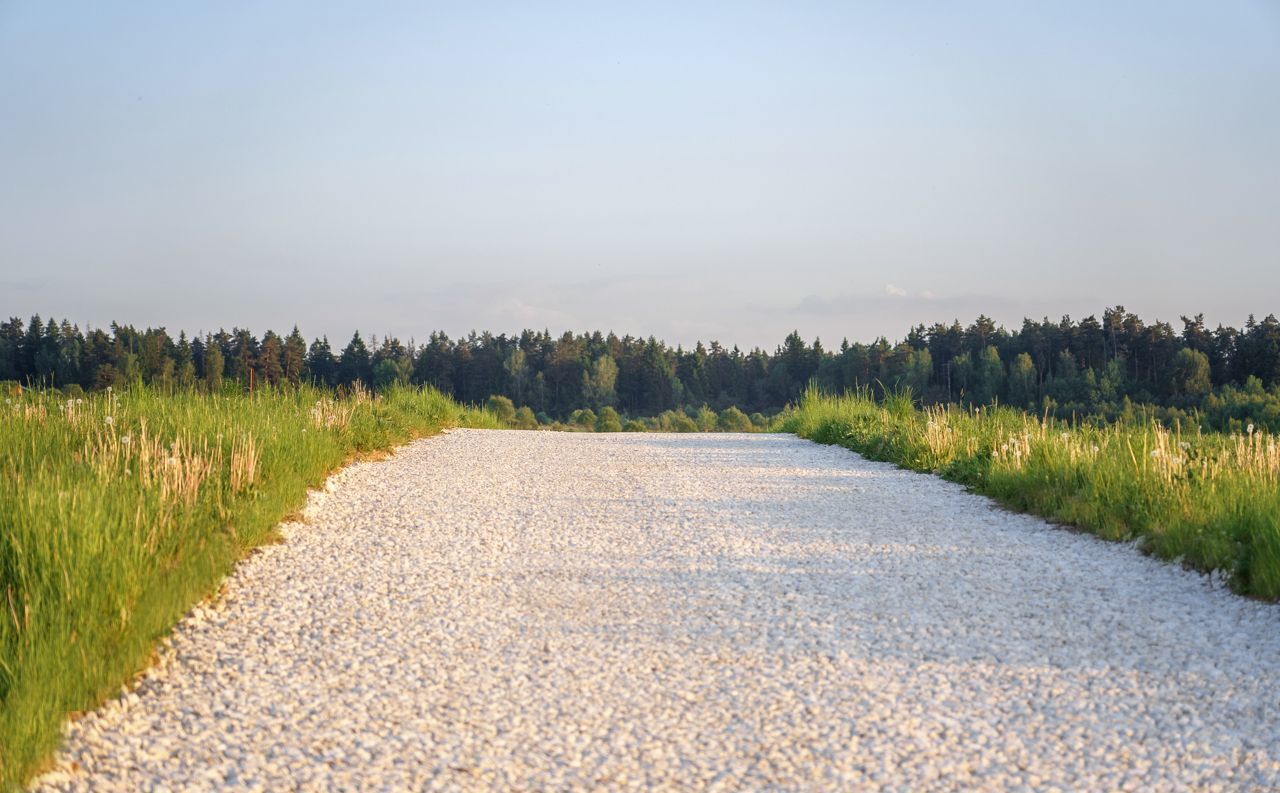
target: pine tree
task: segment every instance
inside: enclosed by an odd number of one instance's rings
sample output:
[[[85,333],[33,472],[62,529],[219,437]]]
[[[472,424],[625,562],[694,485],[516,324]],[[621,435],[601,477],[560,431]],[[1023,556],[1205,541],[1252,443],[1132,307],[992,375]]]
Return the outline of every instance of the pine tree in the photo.
[[[259,346],[257,361],[260,378],[262,385],[278,386],[284,378],[284,368],[282,363],[283,349],[283,343],[279,336],[271,330],[267,330]]]

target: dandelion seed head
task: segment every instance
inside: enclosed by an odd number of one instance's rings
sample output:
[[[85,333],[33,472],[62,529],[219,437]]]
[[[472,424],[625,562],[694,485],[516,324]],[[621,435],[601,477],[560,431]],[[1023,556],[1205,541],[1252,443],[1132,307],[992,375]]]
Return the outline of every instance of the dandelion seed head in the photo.
[[[104,419],[104,423],[108,426],[112,426],[114,423],[114,418],[108,414]]]
[[[1246,429],[1248,434],[1253,434],[1255,428],[1253,423],[1249,423]]]
[[[1162,455],[1159,449],[1153,449],[1150,453],[1150,457],[1154,458],[1158,458]]]
[[[128,446],[131,442],[131,437],[128,435],[123,435],[120,439],[122,444]]]

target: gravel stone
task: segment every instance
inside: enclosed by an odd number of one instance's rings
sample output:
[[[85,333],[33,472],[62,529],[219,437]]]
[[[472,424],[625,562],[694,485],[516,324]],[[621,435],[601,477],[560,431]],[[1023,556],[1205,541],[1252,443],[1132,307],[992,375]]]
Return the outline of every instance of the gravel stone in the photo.
[[[999,507],[953,484],[784,435],[587,434],[460,430],[407,445],[387,461],[351,465],[310,498],[306,523],[284,526],[285,542],[264,548],[239,565],[219,598],[194,608],[134,691],[69,725],[58,769],[34,782],[38,790],[438,790],[512,789],[1251,790],[1280,790],[1280,610],[1230,594],[1209,578]]]

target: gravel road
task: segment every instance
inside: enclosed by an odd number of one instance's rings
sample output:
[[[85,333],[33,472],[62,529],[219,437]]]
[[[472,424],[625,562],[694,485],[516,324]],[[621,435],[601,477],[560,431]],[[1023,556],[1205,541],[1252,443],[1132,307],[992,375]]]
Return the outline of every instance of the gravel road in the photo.
[[[307,523],[285,526],[287,541],[258,552],[238,568],[218,601],[199,608],[179,627],[159,663],[132,692],[72,725],[59,768],[36,782],[50,790],[612,789],[1171,790],[1280,790],[1280,609],[1232,596],[1204,578],[1115,545],[1006,512],[952,484],[782,435],[591,435],[537,432],[456,431],[407,446],[389,460],[348,467],[311,500]]]

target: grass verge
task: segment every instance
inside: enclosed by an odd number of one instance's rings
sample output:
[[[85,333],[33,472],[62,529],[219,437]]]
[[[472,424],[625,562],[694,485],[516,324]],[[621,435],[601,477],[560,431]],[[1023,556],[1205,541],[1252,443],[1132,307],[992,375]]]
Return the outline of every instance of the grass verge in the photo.
[[[1160,558],[1181,561],[1198,570],[1223,574],[1238,593],[1270,600],[1280,599],[1280,444],[1274,436],[1252,430],[1241,434],[1185,433],[1152,423],[1143,425],[1075,426],[1051,419],[1041,420],[1014,409],[915,408],[908,393],[878,403],[865,392],[832,397],[812,390],[777,424],[780,430],[819,442],[844,446],[872,459],[891,462],[908,469],[938,474],[1016,509],[1082,528],[1111,540],[1140,540],[1142,547]]]
[[[490,413],[463,408],[431,389],[396,388],[374,398],[363,392],[342,396],[310,388],[243,395],[161,394],[141,388],[69,400],[55,393],[24,392],[0,403],[0,789],[15,789],[40,768],[58,744],[65,716],[99,705],[146,665],[155,645],[196,601],[207,595],[249,549],[267,540],[280,519],[302,507],[307,492],[346,462],[452,426],[498,426]]]

